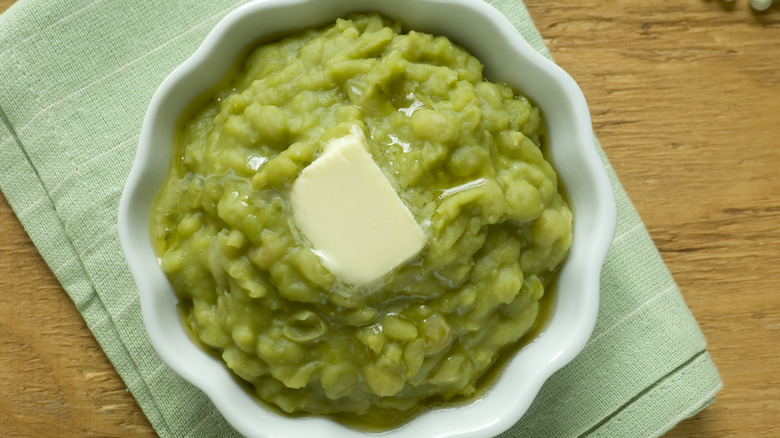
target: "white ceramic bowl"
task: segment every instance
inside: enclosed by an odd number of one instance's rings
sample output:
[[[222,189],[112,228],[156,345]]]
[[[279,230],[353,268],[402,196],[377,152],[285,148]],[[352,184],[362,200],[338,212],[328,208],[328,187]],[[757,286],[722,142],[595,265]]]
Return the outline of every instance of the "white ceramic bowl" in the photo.
[[[616,207],[612,190],[595,148],[590,118],[583,94],[569,75],[532,49],[504,16],[481,0],[265,0],[248,3],[229,14],[214,28],[197,51],[164,80],[153,97],[144,120],[136,159],[120,203],[119,230],[121,245],[140,294],[143,317],[151,342],[163,360],[175,371],[206,393],[225,417],[243,435],[265,437],[352,437],[366,435],[325,418],[308,417],[292,419],[272,413],[253,400],[234,380],[223,365],[194,345],[181,326],[176,309],[177,298],[159,267],[149,238],[149,208],[167,173],[174,130],[181,114],[192,100],[224,77],[242,50],[261,36],[327,24],[353,11],[376,11],[390,18],[401,18],[409,28],[448,37],[465,47],[485,64],[485,75],[493,81],[505,81],[537,102],[546,118],[551,161],[568,191],[575,218],[572,250],[560,272],[556,304],[545,331],[511,359],[490,391],[478,401],[461,407],[428,412],[382,436],[397,437],[493,436],[509,428],[523,415],[548,377],[580,353],[595,326],[598,306],[600,272],[613,236],[616,222]]]

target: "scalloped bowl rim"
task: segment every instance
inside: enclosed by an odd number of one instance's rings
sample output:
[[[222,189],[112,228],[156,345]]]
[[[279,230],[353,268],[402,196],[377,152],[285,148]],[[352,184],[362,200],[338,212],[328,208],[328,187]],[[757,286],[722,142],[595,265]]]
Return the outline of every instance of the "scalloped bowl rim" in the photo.
[[[344,437],[372,435],[321,417],[290,418],[273,413],[254,400],[234,380],[223,365],[192,343],[181,325],[176,312],[176,298],[160,268],[149,238],[149,207],[167,172],[173,133],[180,115],[191,101],[222,79],[245,47],[263,35],[327,24],[353,11],[376,11],[391,18],[400,18],[412,29],[448,36],[484,62],[487,77],[509,83],[536,102],[544,113],[548,129],[550,158],[566,189],[575,215],[574,239],[570,253],[560,271],[555,307],[545,330],[506,364],[497,381],[480,399],[461,406],[426,412],[401,427],[380,434],[384,436],[493,436],[506,430],[522,417],[547,379],[582,351],[594,328],[598,310],[600,274],[615,231],[617,214],[614,194],[596,148],[588,109],[582,91],[566,72],[533,49],[502,14],[486,3],[467,0],[379,0],[369,3],[359,0],[262,0],[248,3],[230,12],[213,28],[197,51],[166,78],[153,95],[142,125],[137,154],[120,201],[118,222],[121,247],[139,292],[143,320],[152,345],[165,364],[205,393],[224,416],[241,433],[247,436]]]

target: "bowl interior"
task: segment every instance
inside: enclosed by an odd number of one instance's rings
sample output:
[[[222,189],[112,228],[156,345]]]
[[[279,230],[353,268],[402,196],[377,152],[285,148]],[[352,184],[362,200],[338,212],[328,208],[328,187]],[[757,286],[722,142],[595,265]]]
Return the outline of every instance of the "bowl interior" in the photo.
[[[236,383],[222,364],[199,349],[188,337],[178,320],[175,295],[160,268],[149,237],[149,215],[151,204],[167,173],[174,133],[180,117],[192,100],[222,79],[245,48],[260,37],[325,24],[351,12],[376,11],[390,18],[401,18],[408,28],[448,36],[483,61],[488,79],[506,82],[536,101],[546,118],[550,158],[568,192],[575,219],[573,247],[559,275],[555,306],[545,331],[508,362],[497,383],[483,398],[465,406],[428,412],[387,435],[430,436],[451,436],[462,435],[491,436],[504,431],[522,416],[547,378],[582,350],[593,328],[598,307],[599,275],[615,229],[616,213],[614,196],[595,148],[589,114],[582,92],[566,73],[533,50],[501,13],[484,3],[465,0],[396,0],[374,1],[369,6],[362,0],[266,0],[246,4],[225,17],[212,31],[195,54],[166,78],[153,97],[143,124],[136,159],[120,204],[119,221],[120,242],[140,294],[144,322],[154,348],[171,368],[205,392],[225,416],[240,432],[248,436],[359,436],[363,434],[327,419],[314,417],[290,419],[265,410]]]

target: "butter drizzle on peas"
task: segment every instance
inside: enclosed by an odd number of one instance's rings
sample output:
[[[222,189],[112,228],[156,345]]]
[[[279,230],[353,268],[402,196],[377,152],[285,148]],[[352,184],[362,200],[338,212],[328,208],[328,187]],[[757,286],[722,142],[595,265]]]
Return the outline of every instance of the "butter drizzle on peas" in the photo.
[[[541,152],[543,125],[539,109],[508,86],[484,81],[481,62],[444,37],[402,30],[401,24],[370,14],[350,16],[324,28],[305,31],[251,50],[240,70],[183,126],[170,172],[153,208],[153,237],[162,266],[181,302],[182,319],[197,341],[211,350],[263,400],[291,414],[358,415],[380,412],[388,418],[415,411],[418,405],[472,396],[480,391],[479,383],[503,351],[513,347],[538,321],[540,302],[572,244],[572,215],[559,189],[556,173]],[[298,174],[320,154],[326,141],[345,136],[354,124],[365,130],[372,156],[426,232],[428,243],[421,253],[373,285],[359,288],[344,284],[322,266],[316,252],[293,226],[287,192]]]

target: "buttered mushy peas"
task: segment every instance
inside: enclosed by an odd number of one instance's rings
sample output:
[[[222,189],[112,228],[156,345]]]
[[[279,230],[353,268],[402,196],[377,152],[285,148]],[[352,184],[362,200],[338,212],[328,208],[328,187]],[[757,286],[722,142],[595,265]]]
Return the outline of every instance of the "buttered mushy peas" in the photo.
[[[216,354],[263,399],[290,413],[328,414],[365,412],[373,409],[409,410],[425,399],[442,400],[475,394],[477,381],[488,372],[501,351],[512,346],[536,323],[540,300],[567,253],[572,239],[572,215],[560,193],[556,173],[540,151],[543,126],[538,108],[508,86],[485,81],[480,61],[446,38],[403,29],[399,23],[372,14],[351,16],[324,28],[305,31],[253,49],[225,88],[215,91],[212,99],[182,124],[169,174],[152,211],[153,239],[164,270],[178,296],[184,322],[196,339]]]

